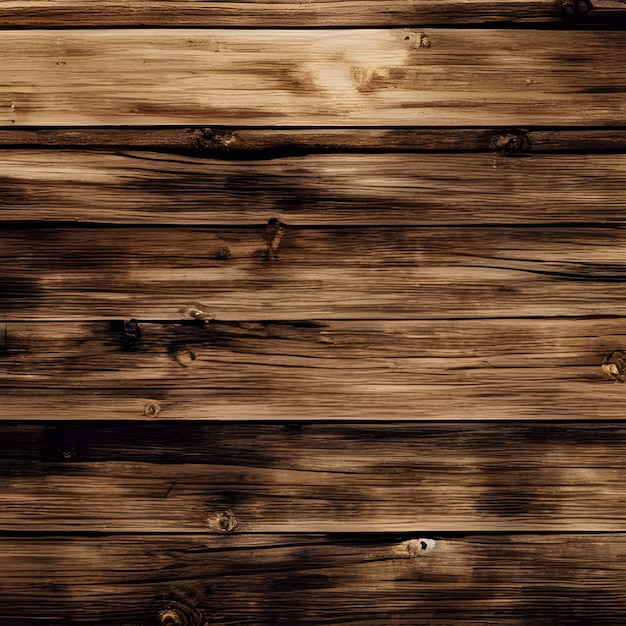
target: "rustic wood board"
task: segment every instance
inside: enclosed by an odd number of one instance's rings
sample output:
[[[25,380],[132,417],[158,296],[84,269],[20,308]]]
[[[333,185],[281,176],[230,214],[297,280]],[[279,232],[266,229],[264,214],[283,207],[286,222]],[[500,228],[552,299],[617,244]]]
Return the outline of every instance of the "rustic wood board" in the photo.
[[[202,26],[263,27],[378,26],[433,24],[459,24],[530,21],[560,21],[564,17],[558,3],[548,0],[475,0],[468,2],[457,0],[408,0],[353,0],[349,2],[337,0],[309,0],[305,2],[278,0],[219,1],[133,0],[125,2],[106,0],[94,4],[84,0],[75,1],[61,0],[50,3],[43,0],[8,0],[3,5],[0,26],[96,26]],[[620,5],[609,0],[608,5]],[[600,4],[606,4],[608,0],[600,0]]]
[[[626,211],[626,154],[537,154],[512,157],[493,153],[441,154],[322,154],[259,160],[230,160],[137,151],[120,152],[25,150],[0,150],[0,219],[6,221],[37,220],[135,224],[258,225],[277,217],[292,225],[434,225],[525,224],[591,222],[624,222]]]
[[[340,424],[284,424],[169,422],[94,423],[84,424],[0,424],[0,527],[1,531],[72,532],[354,532],[535,531],[621,531],[626,515],[626,430],[623,423],[539,424],[534,423]]]
[[[3,66],[0,93],[0,126],[48,126],[126,124],[225,124],[285,126],[405,126],[542,125],[603,126],[624,124],[626,114],[622,91],[625,78],[626,41],[621,31],[557,31],[433,28],[426,32],[405,29],[273,30],[128,29],[120,30],[26,30],[4,31],[0,44]]]
[[[604,379],[600,366],[607,354],[626,348],[625,319],[540,319],[337,322],[212,322],[207,325],[139,323],[139,334],[130,322],[56,323],[9,323],[0,328],[0,383],[5,389],[0,419],[138,419],[250,419],[357,420],[372,419],[419,420],[456,419],[614,419],[621,415],[625,392],[624,386]]]
[[[427,127],[379,128],[297,128],[281,129],[210,127],[132,127],[111,128],[87,127],[59,128],[0,128],[0,147],[52,148],[79,148],[99,149],[106,148],[180,151],[197,155],[239,158],[246,155],[252,158],[265,158],[324,152],[375,152],[382,153],[405,152],[486,151],[507,155],[535,152],[581,152],[626,151],[626,130],[622,128],[601,129],[589,128],[572,130],[564,129],[446,128]],[[67,159],[66,155],[60,154],[60,159]]]
[[[484,384],[491,377],[506,379],[508,392],[512,384],[567,383],[588,383],[602,379],[600,365],[604,357],[617,349],[626,349],[626,318],[564,319],[516,319],[395,321],[211,322],[205,325],[189,324],[134,323],[129,321],[61,323],[11,322],[0,326],[0,385],[18,387],[134,388],[138,386],[218,389],[246,389],[245,395],[263,389],[283,387],[302,392],[304,397],[333,389],[353,389],[356,396],[366,385],[390,384],[395,391],[437,383]]]
[[[625,268],[623,261],[626,231],[618,227],[591,227],[341,228],[334,229],[292,228],[273,223],[264,228],[125,228],[5,229],[0,232],[0,259],[3,268],[1,308],[4,320],[82,320],[109,319],[177,320],[194,318],[227,320],[388,319],[423,319],[623,315],[626,301]]]
[[[304,624],[397,625],[491,624],[584,625],[610,626],[626,620],[625,578],[626,540],[623,534],[466,536],[462,537],[371,537],[303,534],[296,535],[190,536],[137,536],[4,538],[0,561],[3,583],[0,593],[0,625],[44,623],[53,626],[101,623],[147,626],[174,615],[182,626],[207,624],[263,626]],[[419,551],[423,539],[430,549]]]

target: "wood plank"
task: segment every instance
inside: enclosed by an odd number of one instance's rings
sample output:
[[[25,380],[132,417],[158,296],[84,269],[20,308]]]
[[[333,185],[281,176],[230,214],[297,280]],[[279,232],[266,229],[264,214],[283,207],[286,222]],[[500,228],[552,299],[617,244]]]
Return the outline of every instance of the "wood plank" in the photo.
[[[470,383],[474,375],[484,383],[491,375],[513,380],[539,383],[542,377],[547,381],[591,382],[602,378],[600,366],[606,354],[626,347],[626,318],[442,320],[406,321],[211,322],[207,325],[121,322],[79,322],[75,323],[13,322],[2,324],[0,343],[0,387],[99,388],[174,387],[211,389],[250,387],[245,393],[254,393],[254,389],[280,388],[299,389],[305,396],[322,390],[355,388],[357,394],[362,386],[393,381],[395,390],[404,384],[408,391],[414,384],[432,384],[445,376],[446,382]]]
[[[481,626],[485,624],[594,625],[610,626],[626,620],[626,601],[624,595],[626,540],[623,534],[563,535],[524,535],[437,537],[431,550],[413,551],[427,537],[353,536],[308,534],[244,536],[54,537],[4,538],[0,561],[3,582],[0,592],[0,624],[46,624],[57,626],[103,623],[143,626],[168,623],[189,626],[196,624],[292,626],[296,624],[423,625],[460,623]]]
[[[100,149],[107,148],[180,151],[187,153],[221,158],[236,157],[265,158],[327,152],[373,152],[384,153],[407,152],[484,151],[510,156],[520,152],[525,154],[541,152],[587,152],[626,151],[626,130],[620,128],[606,129],[514,129],[492,128],[347,128],[279,129],[216,127],[152,127],[87,128],[0,128],[0,148],[77,148]]]
[[[562,21],[563,13],[557,4],[548,0],[537,0],[526,2],[519,0],[482,0],[469,3],[458,0],[439,0],[435,1],[415,0],[406,1],[354,0],[347,2],[336,0],[312,0],[301,2],[285,0],[212,1],[188,0],[184,2],[163,0],[133,0],[124,3],[116,0],[103,0],[95,5],[86,1],[57,0],[52,4],[43,0],[8,0],[3,5],[0,26],[121,26],[177,26],[206,27],[225,26],[236,27],[257,26],[272,27],[369,26],[412,26],[418,24],[459,24],[531,21]],[[609,0],[596,0],[598,4],[619,5]]]
[[[516,157],[494,154],[323,154],[259,160],[229,160],[149,152],[0,150],[0,217],[4,222],[29,220],[132,224],[229,225],[260,225],[275,217],[292,225],[403,225],[534,224],[623,222],[626,208],[626,154],[535,154]]]
[[[405,532],[512,531],[621,531],[626,510],[626,430],[623,423],[458,423],[336,423],[238,423],[160,422],[99,423],[0,424],[0,527],[1,531],[158,533],[163,532]]]
[[[613,420],[622,413],[624,388],[606,379],[600,367],[606,355],[626,347],[625,318],[602,319],[569,319],[451,320],[408,322],[211,322],[207,326],[141,323],[138,332],[122,322],[58,323],[9,323],[0,328],[5,337],[0,348],[0,385],[4,388],[0,419],[205,419],[340,420],[534,419]]]
[[[625,115],[623,98],[625,39],[619,31],[553,31],[432,28],[427,31],[405,29],[273,30],[128,29],[120,30],[17,30],[4,32],[0,44],[4,73],[0,90],[0,126],[159,124],[306,126],[473,126],[526,125],[589,126],[624,125]]]
[[[227,321],[338,319],[448,319],[453,318],[623,316],[626,291],[623,252],[626,242],[626,230],[618,227],[577,227],[353,228],[323,229],[292,228],[276,223],[263,228],[127,228],[3,229],[0,233],[0,260],[3,269],[1,310],[4,320],[53,320],[140,319],[147,320],[216,319]]]

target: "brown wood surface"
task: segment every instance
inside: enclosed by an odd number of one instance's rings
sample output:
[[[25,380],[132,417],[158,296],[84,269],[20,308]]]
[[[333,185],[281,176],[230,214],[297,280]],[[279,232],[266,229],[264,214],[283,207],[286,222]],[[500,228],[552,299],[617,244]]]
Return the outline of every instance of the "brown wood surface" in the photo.
[[[4,31],[0,44],[3,66],[0,93],[0,126],[142,124],[220,124],[290,126],[392,126],[545,125],[600,126],[624,124],[625,116],[623,93],[626,40],[619,31],[562,31],[432,28],[426,31],[401,29],[301,30],[225,30],[175,29],[73,30],[26,30]]]
[[[349,2],[338,0],[272,0],[225,1],[175,0],[103,0],[94,4],[84,0],[57,0],[53,3],[42,0],[8,0],[3,3],[0,26],[101,26],[198,26],[263,27],[378,26],[433,24],[460,24],[529,21],[562,21],[563,14],[558,3],[547,0],[475,0],[468,2],[457,0],[408,0],[353,0]],[[619,7],[617,1],[599,0],[599,4],[606,4]]]
[[[194,318],[227,320],[392,319],[423,319],[623,315],[626,293],[623,251],[626,240],[623,227],[592,227],[340,228],[333,229],[301,228],[272,224],[265,227],[235,228],[125,228],[5,229],[0,232],[0,260],[3,270],[1,304],[4,320],[84,320],[107,319],[181,320]]]
[[[339,322],[211,322],[207,325],[139,323],[139,333],[124,331],[123,321],[79,323],[9,323],[0,328],[3,338],[0,348],[0,385],[14,390],[4,393],[0,419],[208,419],[353,420],[524,419],[613,420],[621,414],[625,387],[606,379],[600,368],[604,358],[616,350],[626,349],[625,319],[539,319]],[[158,402],[158,413],[145,409]]]
[[[0,147],[51,148],[79,148],[100,149],[106,148],[181,151],[190,154],[240,158],[246,155],[258,159],[311,153],[346,152],[363,152],[394,153],[399,152],[486,151],[503,155],[526,154],[540,152],[589,152],[626,151],[626,131],[622,128],[601,129],[589,128],[582,129],[460,128],[413,127],[391,128],[306,128],[277,129],[219,127],[132,127],[111,128],[85,127],[63,128],[0,128]],[[64,153],[55,153],[55,158],[69,159]],[[39,155],[33,151],[32,157],[37,160]]]
[[[163,532],[369,532],[554,531],[621,531],[626,513],[626,431],[622,423],[465,423],[409,424],[389,423],[323,424],[296,422],[284,424],[169,422],[156,422],[0,425],[0,527],[1,531],[154,533]]]
[[[323,154],[254,160],[230,160],[154,152],[22,150],[0,150],[0,219],[7,221],[75,221],[91,223],[212,225],[227,224],[261,225],[276,217],[292,225],[434,225],[535,224],[624,222],[626,211],[626,153],[506,155],[492,151],[483,153],[391,154]]]
[[[363,537],[303,534],[295,535],[158,536],[56,537],[4,538],[0,561],[4,578],[0,594],[0,625],[48,624],[58,626],[100,623],[140,626],[166,623],[166,616],[177,616],[176,626],[221,625],[280,626],[332,624],[441,626],[458,623],[471,624],[606,626],[622,623],[626,616],[624,592],[626,540],[623,534],[560,535],[521,535],[438,537],[432,542],[431,535]],[[419,551],[424,539],[432,548]]]

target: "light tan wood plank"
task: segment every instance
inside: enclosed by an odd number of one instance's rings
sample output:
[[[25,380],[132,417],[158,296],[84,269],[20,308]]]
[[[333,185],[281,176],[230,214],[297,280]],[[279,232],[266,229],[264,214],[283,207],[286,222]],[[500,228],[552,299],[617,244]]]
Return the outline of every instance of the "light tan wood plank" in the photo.
[[[104,152],[88,151],[0,150],[0,219],[7,221],[36,220],[134,224],[233,224],[260,225],[275,217],[293,225],[332,225],[525,224],[588,222],[623,222],[626,211],[626,154],[542,154],[511,156],[493,153],[473,154],[328,154],[239,161],[148,152]]]
[[[557,536],[523,535],[440,537],[413,535],[398,538],[383,535],[353,536],[297,535],[224,536],[68,537],[4,538],[0,558],[2,585],[0,593],[0,622],[30,626],[41,621],[52,626],[93,623],[164,624],[168,615],[184,626],[202,623],[283,626],[296,624],[423,625],[460,623],[481,626],[488,623],[519,625],[619,624],[626,619],[626,600],[624,596],[626,541],[623,534],[563,535]],[[424,542],[430,549],[418,550]]]
[[[534,423],[356,424],[271,424],[237,423],[157,422],[1,425],[0,528],[5,531],[202,532],[399,532],[533,530],[569,531],[622,530],[625,512],[626,432],[622,423]]]
[[[216,319],[228,321],[335,319],[425,319],[623,315],[626,296],[624,260],[625,230],[617,227],[379,228],[309,229],[271,224],[264,228],[131,228],[3,230],[0,234],[0,260],[3,270],[0,307],[3,320],[55,320],[138,319],[149,320]]]
[[[614,419],[622,415],[625,387],[605,378],[601,369],[604,357],[616,350],[626,349],[625,319],[450,320],[410,322],[378,322],[238,323],[212,322],[206,327],[142,323],[136,326],[121,323],[10,323],[0,329],[4,336],[0,349],[0,385],[5,387],[0,419],[254,419],[353,420],[376,419],[416,420],[459,419]]]
[[[379,126],[568,125],[583,126],[624,124],[625,118],[623,91],[626,42],[619,31],[567,31],[434,29],[420,30],[269,30],[128,29],[122,30],[4,31],[0,44],[3,67],[0,85],[0,126],[139,124],[225,124],[285,126],[331,126],[360,125]]]
[[[327,26],[385,26],[422,24],[485,23],[497,21],[561,21],[563,15],[557,3],[544,0],[525,2],[521,0],[485,0],[466,2],[455,0],[411,0],[407,1],[355,0],[348,2],[336,0],[313,0],[302,2],[285,0],[221,1],[132,0],[128,2],[104,0],[95,4],[84,1],[57,0],[52,4],[43,0],[8,0],[3,5],[0,26],[117,26],[234,26],[314,27]],[[601,4],[607,4],[607,0],[595,0]]]

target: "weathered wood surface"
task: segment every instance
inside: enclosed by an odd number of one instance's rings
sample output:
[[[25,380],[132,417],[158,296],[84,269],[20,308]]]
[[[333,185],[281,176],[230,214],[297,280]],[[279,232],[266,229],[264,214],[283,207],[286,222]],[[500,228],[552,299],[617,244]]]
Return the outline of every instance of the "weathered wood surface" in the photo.
[[[96,423],[82,424],[0,424],[0,527],[3,531],[72,532],[96,531],[146,533],[172,532],[381,532],[534,531],[622,531],[626,512],[626,430],[622,423],[545,424],[528,423],[350,424],[284,424],[169,422]]]
[[[135,224],[258,225],[277,217],[292,225],[429,225],[532,224],[624,222],[626,213],[626,154],[541,154],[510,156],[496,153],[440,154],[323,154],[259,160],[229,160],[148,152],[102,152],[94,151],[0,150],[0,219],[8,222],[29,220]]]
[[[475,0],[468,2],[457,0],[408,0],[356,0],[349,2],[337,0],[309,0],[305,2],[291,0],[213,1],[187,0],[133,0],[126,2],[103,0],[95,4],[82,0],[57,0],[53,3],[42,0],[8,0],[3,3],[0,26],[101,26],[205,26],[210,27],[221,26],[242,27],[251,26],[278,27],[363,26],[386,26],[432,24],[459,24],[531,21],[561,21],[564,15],[559,3],[551,0]],[[596,0],[596,3],[607,4],[607,0]],[[620,5],[609,0],[608,5]]]
[[[621,415],[626,389],[604,378],[601,367],[604,357],[616,350],[626,349],[625,318],[609,319],[563,319],[451,320],[408,322],[266,322],[242,323],[210,322],[207,326],[141,323],[137,327],[122,322],[84,323],[9,323],[0,328],[0,384],[5,388],[0,419],[183,419],[254,419],[353,420],[524,419],[612,420]]]
[[[138,626],[173,624],[191,626],[203,624],[260,626],[325,624],[394,625],[494,624],[519,625],[613,626],[625,621],[626,538],[621,534],[565,535],[519,535],[447,537],[370,537],[303,534],[297,535],[190,536],[100,537],[4,538],[0,561],[4,579],[0,594],[0,623],[7,626],[40,623],[56,626],[102,623]],[[422,541],[429,549],[421,551]]]
[[[565,126],[621,125],[626,119],[622,89],[625,77],[626,40],[620,31],[557,31],[548,33],[534,30],[433,29],[427,31],[400,29],[302,30],[239,30],[161,29],[4,31],[0,44],[3,63],[0,97],[0,126],[143,124],[223,124],[287,126],[403,125],[436,126],[550,125]]]
[[[601,378],[600,365],[607,354],[626,347],[626,318],[622,318],[574,319],[439,320],[412,321],[211,322],[205,325],[119,322],[50,323],[6,322],[0,329],[0,386],[100,387],[133,388],[138,386],[196,388],[241,388],[246,381],[249,387],[246,394],[273,384],[277,387],[308,389],[308,393],[356,385],[393,383],[394,389],[442,381],[470,384],[473,374],[484,382],[491,376],[538,384],[569,380],[587,383]]]
[[[280,129],[211,127],[134,127],[105,128],[90,127],[28,129],[20,128],[0,128],[0,147],[5,148],[80,148],[101,149],[106,148],[180,151],[190,154],[230,158],[265,158],[303,154],[337,152],[367,152],[390,153],[399,152],[486,151],[506,155],[546,152],[587,152],[626,151],[626,130],[620,128],[604,129],[587,128],[574,130],[562,129],[447,128],[338,128]]]
[[[625,268],[623,261],[626,231],[617,227],[590,227],[342,228],[335,229],[291,228],[279,224],[246,228],[125,228],[5,229],[0,232],[0,260],[3,270],[0,306],[4,320],[52,320],[141,319],[146,320],[217,319],[222,320],[417,319],[623,315],[626,301]]]

